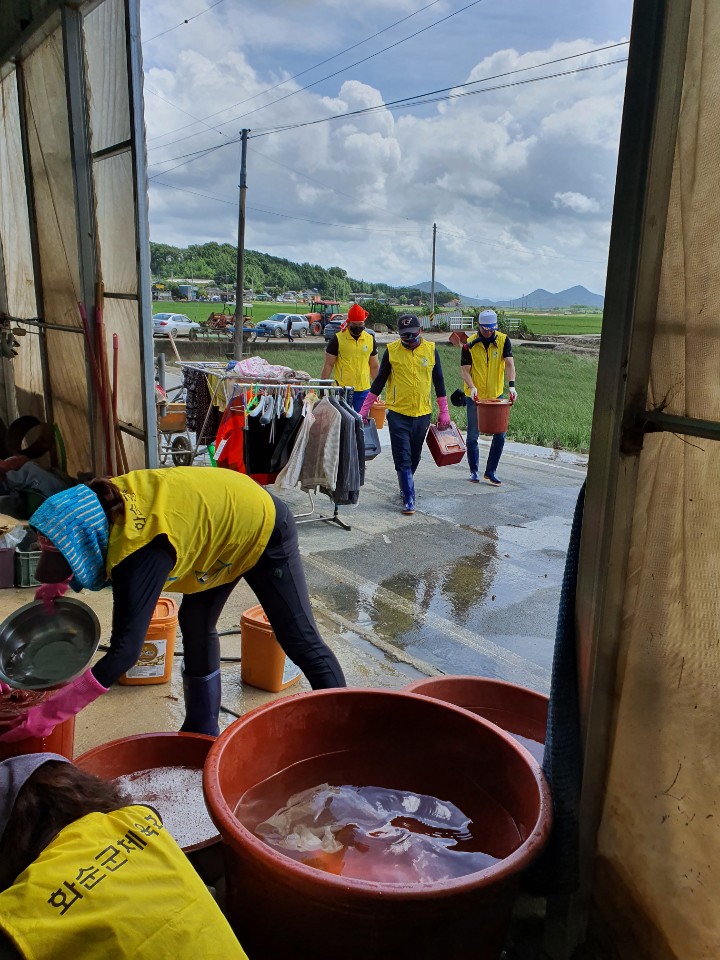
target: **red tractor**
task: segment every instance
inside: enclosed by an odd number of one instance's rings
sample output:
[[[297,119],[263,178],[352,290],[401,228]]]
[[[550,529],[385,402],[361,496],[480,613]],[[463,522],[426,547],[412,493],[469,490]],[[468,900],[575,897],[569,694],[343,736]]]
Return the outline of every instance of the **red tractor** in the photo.
[[[344,319],[343,315],[339,312],[340,305],[338,301],[331,301],[327,300],[313,299],[310,303],[310,311],[305,316],[309,323],[310,327],[310,333],[316,335],[321,335],[327,322],[333,319]]]

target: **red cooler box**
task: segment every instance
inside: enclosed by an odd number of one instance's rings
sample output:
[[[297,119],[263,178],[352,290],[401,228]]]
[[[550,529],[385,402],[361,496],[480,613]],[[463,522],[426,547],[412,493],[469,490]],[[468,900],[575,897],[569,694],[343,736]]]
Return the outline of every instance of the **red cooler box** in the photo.
[[[444,430],[440,431],[434,423],[430,425],[426,438],[427,445],[437,466],[444,466],[459,463],[464,457],[466,450],[465,442],[454,421],[450,427]]]

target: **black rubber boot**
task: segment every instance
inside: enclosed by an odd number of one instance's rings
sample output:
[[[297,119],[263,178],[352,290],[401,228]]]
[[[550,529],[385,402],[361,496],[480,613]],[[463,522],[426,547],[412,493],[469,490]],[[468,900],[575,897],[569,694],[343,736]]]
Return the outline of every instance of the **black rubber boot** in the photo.
[[[221,700],[221,673],[219,669],[209,675],[201,677],[188,676],[183,669],[183,688],[186,716],[180,732],[190,732],[218,736],[219,732],[219,715]]]

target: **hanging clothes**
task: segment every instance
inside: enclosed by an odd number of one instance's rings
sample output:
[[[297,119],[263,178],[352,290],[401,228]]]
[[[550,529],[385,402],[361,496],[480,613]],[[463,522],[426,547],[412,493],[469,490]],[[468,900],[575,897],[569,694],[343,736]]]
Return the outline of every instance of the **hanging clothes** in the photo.
[[[218,408],[211,405],[211,397],[206,374],[196,370],[184,368],[183,381],[186,394],[186,421],[188,430],[198,435],[198,443],[207,444],[214,442],[223,416]]]
[[[339,401],[333,398],[329,398],[329,403],[339,412],[342,419],[341,426],[338,470],[334,487],[321,486],[321,491],[330,497],[336,504],[353,504],[359,502],[360,472],[355,427],[355,415],[344,405]]]
[[[299,481],[309,437],[315,421],[313,408],[318,401],[317,395],[312,392],[306,395],[303,405],[302,414],[302,422],[289,458],[285,466],[276,477],[275,486],[279,489],[294,489]]]
[[[303,490],[308,491],[320,487],[335,489],[340,459],[340,447],[342,424],[342,416],[339,410],[334,407],[328,398],[323,398],[317,403],[313,412],[315,420],[310,431],[300,474],[300,485]]]
[[[272,471],[276,472],[284,468],[288,461],[302,423],[303,397],[295,396],[292,400],[292,406],[291,415],[280,422],[279,435],[275,443],[270,465]]]
[[[215,441],[215,458],[218,466],[242,473],[247,473],[244,458],[244,441],[245,409],[242,397],[238,396],[233,398],[227,407],[222,419]]]

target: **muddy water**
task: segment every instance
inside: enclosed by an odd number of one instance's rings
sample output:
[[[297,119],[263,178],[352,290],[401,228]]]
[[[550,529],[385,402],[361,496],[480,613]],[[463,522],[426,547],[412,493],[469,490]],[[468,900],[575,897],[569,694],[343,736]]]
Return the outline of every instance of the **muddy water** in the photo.
[[[267,844],[292,859],[312,867],[344,877],[393,884],[431,883],[449,880],[487,869],[520,845],[521,837],[512,817],[497,801],[469,781],[449,787],[450,799],[394,787],[358,784],[357,774],[363,770],[363,760],[349,751],[300,762],[252,788],[241,799],[235,812],[240,821]]]

